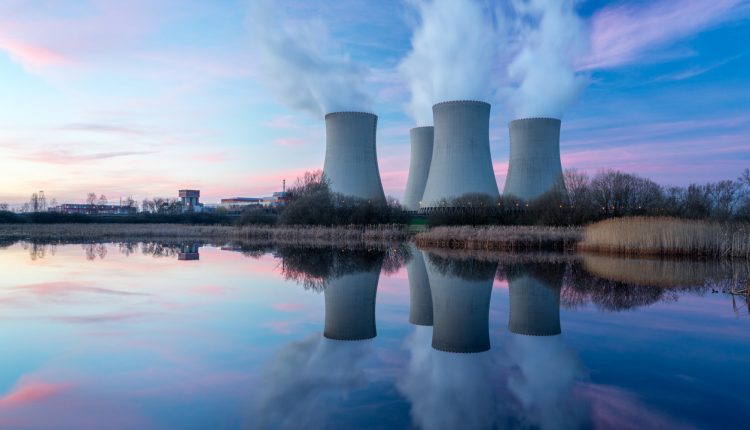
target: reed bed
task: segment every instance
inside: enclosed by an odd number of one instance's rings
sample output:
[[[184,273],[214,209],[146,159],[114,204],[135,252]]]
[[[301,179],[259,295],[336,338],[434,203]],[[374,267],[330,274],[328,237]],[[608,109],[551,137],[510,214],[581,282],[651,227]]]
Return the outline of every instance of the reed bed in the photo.
[[[85,241],[123,239],[155,240],[160,239],[193,240],[249,241],[285,244],[324,246],[348,244],[361,245],[400,242],[408,239],[407,227],[399,225],[345,226],[328,227],[322,226],[289,226],[281,227],[259,226],[214,226],[167,224],[0,224],[0,239],[13,240],[58,240],[63,241],[80,240]]]
[[[610,219],[590,225],[585,228],[582,241],[578,244],[579,250],[633,256],[681,256],[727,258],[741,258],[750,259],[750,224],[742,223],[720,223],[707,221],[687,220],[673,218],[639,217],[627,217],[629,218]]]
[[[415,237],[415,242],[419,247],[430,248],[516,252],[543,251],[567,251],[574,250],[576,243],[581,239],[581,230],[576,227],[515,226],[488,226],[484,227],[464,226],[457,227],[436,227],[426,232],[418,233]]]

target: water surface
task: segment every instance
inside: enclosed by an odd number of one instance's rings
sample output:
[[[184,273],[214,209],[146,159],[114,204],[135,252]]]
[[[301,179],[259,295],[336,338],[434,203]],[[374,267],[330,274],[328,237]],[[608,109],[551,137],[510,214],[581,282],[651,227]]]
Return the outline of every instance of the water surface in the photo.
[[[42,245],[16,242],[0,249],[0,428],[22,429],[387,428],[455,429],[461,428],[744,428],[750,383],[750,322],[746,300],[723,292],[748,280],[747,264],[623,259],[588,256],[509,256],[424,252],[411,248],[375,250],[306,249],[192,244],[92,244]]]

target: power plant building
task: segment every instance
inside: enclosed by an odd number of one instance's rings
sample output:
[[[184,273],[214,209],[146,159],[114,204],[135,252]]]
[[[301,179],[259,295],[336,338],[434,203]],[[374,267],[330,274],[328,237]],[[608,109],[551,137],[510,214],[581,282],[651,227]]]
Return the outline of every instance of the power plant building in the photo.
[[[402,203],[403,208],[412,211],[419,211],[431,164],[433,149],[434,127],[430,126],[418,127],[410,129],[410,162],[409,173]]]
[[[489,130],[490,104],[478,101],[448,101],[433,105],[434,133],[433,149],[428,177],[422,199],[421,208],[432,208],[468,193],[484,194],[497,199],[499,193],[493,170],[489,142]]]
[[[509,123],[510,145],[509,167],[504,189],[504,195],[512,195],[526,201],[534,200],[557,186],[564,186],[560,155],[560,136],[561,120],[551,118],[527,118],[514,120]]]
[[[325,115],[326,129],[326,149],[324,165],[324,174],[330,182],[331,190],[346,196],[354,197],[374,202],[386,203],[378,166],[376,150],[376,138],[377,116],[371,113],[357,112],[336,112]]]

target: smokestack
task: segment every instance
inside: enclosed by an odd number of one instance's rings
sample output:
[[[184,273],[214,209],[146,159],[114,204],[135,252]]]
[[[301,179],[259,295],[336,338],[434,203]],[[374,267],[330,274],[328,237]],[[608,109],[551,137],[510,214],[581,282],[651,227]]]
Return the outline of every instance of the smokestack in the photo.
[[[415,325],[428,326],[432,326],[433,322],[433,306],[429,281],[422,251],[411,245],[412,258],[407,265],[407,269],[410,294],[409,322]]]
[[[443,199],[450,200],[468,193],[479,193],[488,195],[493,198],[497,198],[499,194],[494,174],[489,147],[489,126],[490,104],[478,101],[448,101],[433,105],[434,131],[434,142],[432,159],[421,207],[425,208],[437,206]]]
[[[375,312],[376,292],[381,264],[377,264],[374,268],[368,271],[344,275],[338,278],[331,280],[324,290],[325,302],[325,318],[324,337],[335,340],[361,340],[374,338],[376,334]]]
[[[552,336],[561,334],[560,315],[559,311],[561,286],[562,280],[561,276],[532,276],[529,272],[509,281],[510,298],[509,329],[512,333],[531,336]]]
[[[552,118],[528,118],[514,120],[509,123],[510,143],[510,156],[508,173],[504,189],[504,195],[513,195],[523,200],[531,201],[558,186],[564,187],[560,157],[560,134],[561,120]]]
[[[414,211],[419,210],[428,176],[431,162],[433,149],[434,127],[430,126],[412,128],[410,132],[411,148],[409,174],[402,204],[405,209]]]
[[[376,148],[376,138],[377,116],[371,113],[357,112],[336,112],[325,115],[326,129],[326,152],[324,166],[324,173],[330,182],[331,190],[340,194],[380,203],[385,203],[385,198],[378,167]]]
[[[462,273],[436,266],[435,262],[428,259],[426,266],[432,295],[433,309],[433,330],[432,347],[437,350],[448,352],[463,353],[476,353],[490,350],[489,325],[489,311],[492,287],[497,264],[488,264],[476,273]]]

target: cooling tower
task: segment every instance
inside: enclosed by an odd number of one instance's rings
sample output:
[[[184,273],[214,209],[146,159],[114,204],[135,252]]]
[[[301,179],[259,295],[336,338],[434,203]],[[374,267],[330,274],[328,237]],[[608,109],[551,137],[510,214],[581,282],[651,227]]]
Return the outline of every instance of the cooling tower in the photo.
[[[345,195],[359,198],[375,202],[386,202],[379,172],[376,151],[376,138],[377,116],[373,114],[360,112],[336,112],[325,115],[326,127],[326,152],[324,166],[324,174],[329,179],[332,191]]]
[[[430,126],[412,128],[410,132],[411,148],[409,174],[403,198],[402,205],[405,209],[415,211],[419,210],[428,176],[432,157],[433,147],[434,127]]]
[[[504,189],[504,195],[513,195],[523,200],[530,201],[553,189],[557,185],[564,186],[560,156],[560,131],[561,123],[560,119],[544,118],[529,118],[516,120],[509,122],[510,146],[510,155],[508,172]]]
[[[548,277],[534,276],[529,272],[516,278],[509,280],[510,302],[509,330],[513,333],[534,336],[551,336],[561,334],[560,317],[559,311],[560,303],[561,277]]]
[[[496,269],[496,263],[476,273],[469,274],[440,267],[428,259],[426,266],[430,286],[432,294],[433,310],[433,330],[432,347],[437,350],[449,352],[464,353],[475,353],[490,350],[489,327],[489,310],[492,286]]]
[[[429,281],[422,251],[411,245],[412,258],[407,265],[407,269],[410,294],[409,322],[414,325],[431,326],[433,323],[433,305]]]
[[[329,339],[340,340],[362,340],[376,337],[375,306],[376,292],[381,265],[377,265],[372,270],[351,274],[344,275],[329,282],[324,291],[325,299],[325,319],[324,336]]]
[[[434,140],[431,164],[420,208],[437,207],[443,199],[447,201],[468,193],[480,193],[495,198],[499,195],[492,164],[489,145],[489,126],[490,104],[478,101],[449,101],[433,105],[434,129]]]

